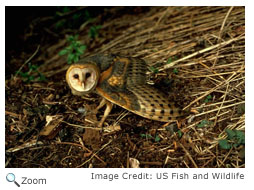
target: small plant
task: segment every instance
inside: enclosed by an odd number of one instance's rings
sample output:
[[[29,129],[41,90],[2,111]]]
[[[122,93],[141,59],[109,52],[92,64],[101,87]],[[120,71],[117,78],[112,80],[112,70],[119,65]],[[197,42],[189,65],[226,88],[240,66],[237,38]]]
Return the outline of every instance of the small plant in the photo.
[[[199,128],[205,127],[209,126],[213,124],[213,122],[207,120],[203,120],[196,126]]]
[[[219,146],[223,149],[231,149],[233,147],[237,147],[241,145],[245,145],[245,136],[244,132],[238,130],[234,130],[226,129],[227,137],[228,138],[219,140]]]
[[[179,130],[176,132],[179,138],[181,138],[183,136],[183,132],[180,130]]]
[[[141,137],[147,139],[154,139],[155,142],[159,142],[161,138],[157,135],[153,138],[153,136],[149,134],[140,134]]]
[[[98,26],[91,26],[88,34],[90,38],[94,38],[93,39],[97,37],[98,35],[98,31],[101,27],[101,25],[96,25]]]
[[[66,23],[66,20],[64,19],[62,20],[58,20],[60,21],[56,22],[55,27],[56,30],[63,28]]]
[[[179,72],[177,68],[174,68],[173,71],[174,74],[178,74],[178,72]]]
[[[59,52],[59,55],[64,55],[68,54],[67,59],[67,63],[70,64],[74,63],[78,61],[79,61],[80,57],[84,52],[86,49],[86,45],[81,44],[81,42],[79,41],[77,41],[78,35],[72,36],[72,35],[68,37],[67,40],[70,44],[69,46]]]
[[[213,96],[209,95],[205,98],[204,102],[206,103],[211,102],[212,98],[212,97]]]
[[[58,7],[57,8],[56,15],[59,15],[60,16],[64,14],[65,13],[67,13],[71,11],[69,7],[65,6],[64,7],[60,6]]]
[[[177,56],[172,56],[174,57],[169,57],[167,61],[167,64],[169,64],[176,60],[177,60]]]
[[[83,11],[78,11],[72,15],[71,13],[71,12],[76,9],[73,7],[58,7],[54,17],[56,21],[55,28],[58,32],[59,31],[69,28],[67,29],[76,29],[80,28],[82,24],[87,23],[87,24],[93,21],[88,11],[87,10]],[[73,16],[68,16],[68,14],[69,14]]]
[[[46,79],[44,75],[38,71],[38,66],[36,65],[32,65],[29,61],[28,65],[28,69],[30,69],[26,72],[23,72],[20,70],[16,72],[16,74],[21,76],[23,81],[25,82],[38,81],[45,81]]]
[[[154,138],[149,134],[141,134],[139,135],[143,138],[149,139]]]
[[[245,112],[245,104],[239,104],[237,107],[237,114],[239,115],[243,115]]]
[[[154,73],[157,74],[159,72],[158,68],[156,68],[152,66],[148,68],[150,69],[149,70]]]
[[[154,139],[155,142],[159,142],[160,140],[160,139],[159,135],[156,135]]]
[[[78,20],[82,17],[82,13],[77,13],[73,15],[72,18],[74,20]]]

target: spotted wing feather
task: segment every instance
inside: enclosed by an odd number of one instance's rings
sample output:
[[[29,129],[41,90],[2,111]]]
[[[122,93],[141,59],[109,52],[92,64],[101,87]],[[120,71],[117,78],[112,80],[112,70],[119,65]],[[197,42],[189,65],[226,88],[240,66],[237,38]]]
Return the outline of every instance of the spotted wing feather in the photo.
[[[146,75],[147,67],[146,62],[142,60],[137,58],[116,58],[114,64],[109,68],[103,72],[102,72],[98,87],[96,89],[98,93],[103,97],[112,102],[134,113],[147,118],[160,121],[168,121],[176,118],[183,115],[183,111],[175,106],[174,104],[168,100],[166,95],[157,89],[152,86],[146,84]]]

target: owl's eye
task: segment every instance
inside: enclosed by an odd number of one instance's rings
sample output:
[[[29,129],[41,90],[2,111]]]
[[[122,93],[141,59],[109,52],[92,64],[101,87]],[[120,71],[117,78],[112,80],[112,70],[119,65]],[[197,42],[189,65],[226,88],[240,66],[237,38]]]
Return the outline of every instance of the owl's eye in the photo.
[[[78,80],[79,76],[78,74],[74,74],[73,76],[76,80],[77,78]]]
[[[91,73],[86,73],[85,78],[89,78],[91,75]]]

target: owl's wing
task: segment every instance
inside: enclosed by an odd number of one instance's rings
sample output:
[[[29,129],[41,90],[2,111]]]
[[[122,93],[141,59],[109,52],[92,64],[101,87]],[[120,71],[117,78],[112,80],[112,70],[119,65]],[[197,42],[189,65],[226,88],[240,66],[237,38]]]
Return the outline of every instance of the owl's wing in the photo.
[[[183,111],[175,106],[174,103],[170,102],[167,98],[165,94],[160,91],[152,86],[146,84],[146,74],[147,68],[146,64],[143,60],[136,58],[116,58],[113,65],[106,70],[102,72],[98,85],[96,89],[97,93],[111,102],[120,106],[132,112],[147,118],[155,120],[164,121],[168,121],[176,118],[183,115]]]
[[[137,86],[128,87],[129,91],[130,91],[137,97],[140,108],[137,112],[134,112],[137,114],[147,118],[160,121],[164,121],[166,122],[170,120],[175,119],[184,115],[186,115],[186,112],[176,106],[175,103],[169,101],[166,95],[162,92],[152,86],[148,85]]]

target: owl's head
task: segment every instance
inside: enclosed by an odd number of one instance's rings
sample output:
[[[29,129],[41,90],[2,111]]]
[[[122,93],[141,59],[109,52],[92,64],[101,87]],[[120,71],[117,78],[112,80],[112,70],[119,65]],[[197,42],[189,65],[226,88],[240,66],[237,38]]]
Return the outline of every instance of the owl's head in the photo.
[[[99,78],[99,74],[100,72],[97,66],[93,64],[88,64],[90,63],[85,64],[77,63],[78,64],[74,64],[69,67],[66,74],[66,80],[74,95],[81,95],[81,96],[88,93],[92,91],[96,88]]]

